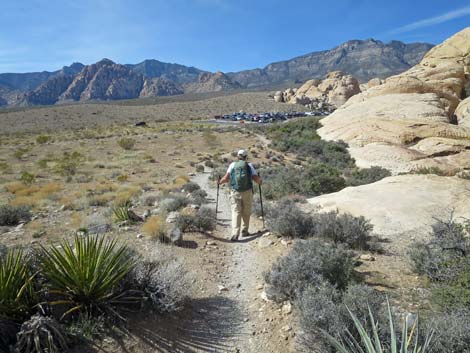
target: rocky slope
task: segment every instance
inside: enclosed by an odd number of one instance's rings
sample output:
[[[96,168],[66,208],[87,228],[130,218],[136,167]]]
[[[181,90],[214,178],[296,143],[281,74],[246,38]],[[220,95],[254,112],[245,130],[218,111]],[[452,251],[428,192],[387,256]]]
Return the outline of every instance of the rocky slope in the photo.
[[[198,78],[196,82],[194,82],[184,85],[185,92],[195,93],[199,93],[214,92],[232,90],[239,89],[243,87],[237,82],[233,80],[228,76],[221,72],[217,72],[215,73],[201,73]]]
[[[183,93],[182,88],[173,82],[162,78],[145,78],[140,74],[135,72],[128,67],[113,62],[107,59],[104,59],[94,64],[86,66],[76,75],[69,75],[63,74],[50,79],[34,90],[27,93],[22,98],[19,105],[47,105],[59,103],[78,101],[131,99],[133,98],[174,95]]]
[[[290,88],[283,92],[277,91],[274,96],[274,100],[278,102],[284,102],[294,104],[300,104],[305,105],[311,109],[316,110],[321,110],[332,111],[343,105],[349,98],[361,92],[358,81],[351,75],[347,75],[338,70],[327,74],[324,80],[315,79],[309,80],[298,89]]]
[[[468,100],[463,100],[469,95],[470,67],[470,28],[466,28],[427,53],[421,62],[402,74],[393,76],[350,98],[348,102],[328,117],[322,120],[323,127],[318,131],[324,139],[345,140],[351,147],[351,152],[361,166],[380,165],[398,173],[422,167],[438,167],[444,170],[461,169],[470,166],[470,129],[468,125]]]
[[[166,63],[155,60],[147,60],[135,65],[125,65],[134,72],[148,78],[162,78],[180,85],[183,84],[197,81],[200,74],[206,72],[193,67],[188,67],[183,65]]]
[[[169,96],[183,94],[184,92],[182,87],[172,81],[162,78],[148,78],[144,80],[142,89],[140,93],[139,97],[143,98],[148,97],[165,96]]]
[[[386,43],[371,39],[366,40],[354,40],[346,42],[330,50],[315,52],[285,61],[273,63],[261,69],[248,70],[227,74],[233,79],[247,87],[252,87],[292,81],[304,82],[313,78],[324,78],[329,71],[342,71],[355,77],[364,82],[376,77],[383,78],[402,72],[419,62],[427,51],[432,48],[432,44],[420,43],[407,44],[397,41]]]

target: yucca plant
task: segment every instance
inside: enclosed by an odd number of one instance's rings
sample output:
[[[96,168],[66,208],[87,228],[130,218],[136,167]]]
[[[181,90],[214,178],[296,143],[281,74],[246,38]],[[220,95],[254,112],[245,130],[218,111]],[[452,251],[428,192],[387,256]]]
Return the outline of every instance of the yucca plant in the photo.
[[[119,223],[131,223],[131,216],[129,210],[127,206],[124,206],[120,207],[114,207],[112,210],[114,217],[115,221]]]
[[[415,320],[411,328],[409,327],[408,320],[404,319],[401,341],[397,336],[393,322],[393,318],[389,303],[387,299],[390,333],[390,348],[386,349],[379,337],[379,333],[378,322],[376,322],[370,309],[369,312],[371,331],[370,335],[360,321],[348,308],[348,310],[361,339],[359,343],[349,331],[340,341],[324,331],[322,331],[329,343],[336,349],[338,353],[382,353],[386,352],[395,353],[425,353],[430,351],[430,344],[432,340],[433,333],[431,332],[425,336],[424,340],[420,340],[418,324],[418,319]]]
[[[67,309],[62,317],[75,312],[82,312],[92,314],[105,312],[120,315],[113,309],[115,305],[138,302],[141,298],[132,293],[119,290],[119,283],[131,270],[134,265],[134,261],[131,257],[129,248],[124,245],[118,245],[117,241],[98,237],[83,237],[75,236],[73,247],[64,240],[60,246],[51,246],[49,250],[42,246],[40,261],[40,267],[45,278],[49,292],[55,299],[50,301],[50,305],[66,305]]]
[[[0,258],[0,319],[5,319],[19,321],[25,318],[31,311],[33,307],[37,302],[33,284],[34,276],[31,272],[30,262],[25,257],[22,250],[15,250],[9,249],[4,259]]]

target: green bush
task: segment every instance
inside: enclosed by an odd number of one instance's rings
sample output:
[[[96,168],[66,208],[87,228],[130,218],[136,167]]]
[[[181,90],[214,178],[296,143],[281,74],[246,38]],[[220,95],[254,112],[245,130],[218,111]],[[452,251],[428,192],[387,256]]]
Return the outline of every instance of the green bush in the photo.
[[[23,206],[17,206],[19,207],[8,205],[0,205],[0,226],[11,226],[18,225],[22,221],[30,221],[31,215],[29,207]]]
[[[118,140],[118,145],[122,148],[126,150],[130,150],[134,148],[136,142],[134,139],[125,137]]]
[[[36,176],[35,175],[30,173],[26,171],[23,171],[20,178],[21,182],[27,185],[28,185],[32,184],[35,180]]]
[[[309,197],[317,196],[326,193],[337,192],[346,186],[346,181],[342,176],[340,170],[327,164],[319,162],[314,162],[304,168],[286,167],[276,167],[263,170],[263,194],[268,199],[278,199],[288,195],[297,194]]]
[[[313,140],[320,140],[320,136],[317,134],[316,130],[322,126],[318,118],[301,118],[281,124],[274,124],[268,129],[267,134],[272,143],[272,147],[284,152],[289,151],[294,151],[307,143],[311,142]]]
[[[51,137],[47,135],[38,135],[36,138],[36,142],[39,144],[43,144],[49,142],[51,139]]]
[[[289,254],[278,259],[273,265],[270,271],[265,274],[265,280],[269,286],[269,295],[274,299],[278,301],[298,298],[307,287],[312,286],[317,287],[325,280],[335,286],[340,290],[344,290],[353,279],[354,263],[351,253],[341,248],[331,245],[323,243],[315,239],[311,239],[296,242]]]
[[[373,183],[391,175],[391,173],[386,169],[378,166],[374,166],[370,168],[360,169],[356,168],[352,171],[347,179],[347,184],[350,186],[356,186],[368,184]]]
[[[67,241],[62,241],[60,246],[53,245],[48,249],[41,247],[39,266],[42,274],[46,280],[46,286],[50,293],[54,293],[55,297],[49,304],[66,305],[63,316],[76,312],[92,314],[99,313],[106,313],[113,314],[113,306],[121,304],[128,304],[136,300],[130,295],[116,291],[118,284],[131,270],[134,265],[129,248],[124,245],[118,245],[115,240],[107,240],[103,237],[94,237],[90,236],[83,238],[75,235],[73,247]]]

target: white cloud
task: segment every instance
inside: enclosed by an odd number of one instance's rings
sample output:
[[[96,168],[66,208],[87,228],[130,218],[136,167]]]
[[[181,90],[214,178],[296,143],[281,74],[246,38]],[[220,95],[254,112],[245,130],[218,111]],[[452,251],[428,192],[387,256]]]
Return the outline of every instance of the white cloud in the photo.
[[[395,34],[407,32],[420,28],[426,27],[434,25],[470,15],[470,6],[468,6],[463,8],[452,11],[433,17],[414,22],[404,26],[395,29],[389,32],[389,34]]]

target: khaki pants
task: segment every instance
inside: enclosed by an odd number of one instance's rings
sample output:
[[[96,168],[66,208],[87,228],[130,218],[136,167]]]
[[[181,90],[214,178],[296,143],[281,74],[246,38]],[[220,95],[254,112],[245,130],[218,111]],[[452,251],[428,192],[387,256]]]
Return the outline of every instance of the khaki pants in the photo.
[[[248,233],[250,219],[252,206],[253,194],[252,189],[242,192],[231,190],[230,195],[230,199],[232,215],[232,229],[231,238],[234,239],[238,238],[241,229],[242,234]]]

